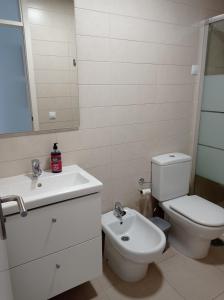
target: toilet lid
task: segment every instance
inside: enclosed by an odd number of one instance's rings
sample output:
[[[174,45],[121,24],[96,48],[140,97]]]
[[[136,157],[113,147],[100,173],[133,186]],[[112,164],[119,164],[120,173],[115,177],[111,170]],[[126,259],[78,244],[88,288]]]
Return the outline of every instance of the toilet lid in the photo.
[[[224,226],[224,209],[221,207],[198,196],[194,195],[192,196],[185,196],[170,200],[170,208],[176,212],[184,216],[192,221],[201,225],[213,227],[217,227]]]

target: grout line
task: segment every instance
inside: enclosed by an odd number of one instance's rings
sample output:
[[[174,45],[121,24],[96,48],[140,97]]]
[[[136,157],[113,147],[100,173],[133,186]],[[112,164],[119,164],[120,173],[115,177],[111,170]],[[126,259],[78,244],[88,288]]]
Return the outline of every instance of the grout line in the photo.
[[[223,299],[224,297],[224,289],[222,292],[216,295],[214,295],[216,296],[211,299],[214,300],[218,298],[218,297],[223,295]]]
[[[155,105],[153,104],[162,105],[166,105],[172,103],[181,104],[185,103],[186,104],[193,103],[193,100],[183,101],[177,101],[173,100],[175,101],[159,102],[160,101],[155,102],[151,102],[137,103],[124,104],[120,104],[106,105],[107,106],[101,105],[97,106],[93,106],[81,107],[84,108],[88,108],[103,107],[107,108],[112,107],[130,107],[137,106],[135,107],[150,105]]]
[[[196,5],[192,2],[189,3],[189,1],[185,0],[182,2],[181,2],[177,0],[165,0],[168,2],[174,3],[180,5],[191,7],[195,9],[196,8],[200,8],[200,3],[197,3]],[[221,9],[217,9],[209,6],[203,6],[204,9],[207,9],[215,11],[218,13],[221,13]],[[95,11],[105,13],[110,13],[110,11],[108,10],[99,10],[95,9],[97,10],[92,9]],[[75,6],[75,8],[82,9],[87,9],[82,7],[77,6]],[[114,14],[116,14],[115,12]]]
[[[183,298],[184,300],[185,298],[183,294],[182,296],[182,293],[178,291],[176,287],[172,284],[165,274],[167,273],[165,272],[163,272],[163,273],[165,280],[171,288],[175,290],[177,294]],[[178,253],[175,253],[175,255],[169,258],[171,259],[175,257],[176,256],[178,256]],[[163,260],[161,263],[162,264],[164,262]],[[166,260],[165,261],[170,260],[168,259]]]
[[[91,8],[75,6],[75,9],[78,10],[92,11],[97,13],[104,14],[110,16],[110,15],[114,16],[118,16],[123,17],[146,21],[159,23],[166,24],[183,27],[189,27],[196,26],[193,24],[199,24],[201,20],[195,20],[195,23],[189,23],[191,24],[185,23],[187,24],[182,23],[178,23],[170,21],[164,21],[160,19],[152,19],[145,17],[129,15],[125,15],[120,13],[113,12],[109,10],[103,10]],[[216,9],[206,6],[201,7],[200,4],[195,5],[187,3],[188,2],[180,2],[173,0],[166,0],[169,2],[176,3],[174,4],[186,6],[196,9],[202,9],[200,8],[211,10],[219,14],[223,13],[222,12],[222,9]],[[198,18],[198,13],[197,16]]]
[[[180,2],[177,0],[165,0],[171,2],[178,4],[181,4],[187,6],[195,8],[199,8],[197,7],[201,8],[200,5],[200,3],[199,3],[196,5],[194,5],[192,1],[192,3],[190,3],[186,0],[183,1],[185,2]],[[216,11],[218,13],[220,12],[221,14],[221,10],[219,9],[215,9],[208,6],[203,6],[204,9],[207,9]]]
[[[81,37],[92,37],[106,39],[110,39],[126,41],[132,42],[143,43],[150,44],[154,44],[168,46],[184,47],[189,48],[195,48],[195,45],[188,45],[180,44],[176,44],[161,42],[152,41],[138,40],[130,39],[126,38],[112,37],[108,35],[107,36],[103,36],[91,34],[83,34],[77,33],[76,36]],[[47,42],[51,42],[53,41],[49,41]]]
[[[121,104],[103,105],[85,106],[79,105],[79,108],[84,109],[104,108],[119,107],[126,107],[135,106],[140,107],[138,106],[159,105],[164,105],[177,103],[175,104],[181,104],[186,103],[184,104],[191,103],[192,105],[193,101],[194,100],[182,101],[176,101],[174,100],[170,101],[166,101],[166,99],[163,103],[163,101],[149,102],[137,103]],[[66,110],[68,110],[67,108]]]
[[[178,83],[170,83],[166,84],[162,83],[128,83],[79,83],[78,86],[193,86],[197,84],[197,82],[196,82],[192,81],[194,82]]]
[[[118,16],[120,17],[134,19],[148,22],[159,23],[167,25],[176,26],[181,27],[190,28],[194,25],[192,23],[190,24],[182,24],[169,21],[164,21],[156,19],[152,19],[145,17],[141,17],[128,15],[124,15],[120,13],[116,13],[109,11],[102,11],[94,9],[88,8],[82,8],[75,6],[75,9],[92,12],[95,12],[101,14],[108,15],[108,17],[113,16]]]
[[[81,130],[88,129],[106,128],[109,127],[116,127],[128,125],[136,125],[145,124],[149,124],[146,122],[135,122],[133,123],[127,123],[115,125],[101,126],[95,127],[91,127],[81,128]],[[170,119],[166,119],[160,120],[160,122],[165,121],[170,121],[181,120],[184,118],[174,118]]]
[[[117,146],[125,144],[130,144],[142,142],[150,142],[146,139],[140,139],[138,140],[130,141],[123,143],[114,143],[112,144],[110,140],[110,143],[100,146],[86,147],[74,149],[66,151],[63,151],[62,149],[62,154],[65,153],[73,153],[81,151],[92,150],[104,148],[110,148],[114,146]],[[7,163],[21,161],[26,161],[29,159],[33,158],[37,156],[41,159],[44,159],[49,157],[49,153],[44,153],[46,154],[37,155],[33,155],[15,159],[12,160],[12,159],[1,161],[0,160],[0,165],[3,163]],[[179,134],[172,134],[168,137],[174,137],[179,136]],[[187,131],[183,134],[187,136],[189,133],[188,129]],[[56,138],[58,142],[58,137],[56,137]],[[182,132],[181,135],[183,135]],[[107,127],[110,128],[112,127]],[[104,128],[106,128],[105,126]],[[132,158],[131,160],[133,160]]]
[[[116,63],[123,64],[144,65],[161,66],[166,66],[187,67],[191,67],[192,64],[176,64],[172,63],[168,64],[169,63],[164,63],[146,62],[138,62],[128,61],[110,60],[102,60],[84,59],[77,59],[78,62],[83,62],[100,63],[111,63],[118,64]]]
[[[166,281],[169,286],[176,291],[176,292],[181,298],[186,299],[176,288],[175,286],[174,288],[174,284],[173,286],[167,278],[165,278]]]

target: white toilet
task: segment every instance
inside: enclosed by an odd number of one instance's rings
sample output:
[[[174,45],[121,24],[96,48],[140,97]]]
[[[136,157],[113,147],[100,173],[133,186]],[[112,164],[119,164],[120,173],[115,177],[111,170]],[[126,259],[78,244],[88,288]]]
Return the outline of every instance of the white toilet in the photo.
[[[152,194],[160,203],[160,205],[166,214],[171,224],[171,229],[169,233],[169,241],[172,246],[185,255],[197,259],[205,257],[208,253],[211,240],[220,237],[224,232],[224,209],[196,195],[188,196],[190,179],[191,167],[192,160],[190,156],[180,153],[172,153],[158,156],[152,158]]]
[[[129,208],[125,208],[126,215],[122,217],[122,221],[117,218],[112,211],[107,213],[102,216],[102,225],[105,236],[104,256],[113,271],[122,279],[129,282],[133,282],[141,280],[146,275],[148,268],[148,264],[157,260],[160,256],[165,248],[166,240],[164,233],[155,225],[135,210]]]

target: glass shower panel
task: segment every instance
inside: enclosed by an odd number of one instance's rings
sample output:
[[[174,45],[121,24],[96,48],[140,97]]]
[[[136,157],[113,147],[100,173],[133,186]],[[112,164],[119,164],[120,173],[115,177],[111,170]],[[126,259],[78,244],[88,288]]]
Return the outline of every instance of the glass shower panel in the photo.
[[[205,75],[204,82],[204,90],[203,95],[202,110],[205,111],[211,111],[224,112],[224,98],[223,94],[224,88],[224,75],[220,74],[218,75]],[[223,52],[223,57],[224,55],[224,50]]]
[[[204,146],[199,145],[198,147],[197,168],[197,174],[204,178],[208,179],[211,181],[222,185],[224,181],[224,168],[223,170],[224,164],[223,166],[224,158],[224,152],[223,150],[211,148]]]
[[[205,75],[219,75],[217,74],[223,75],[224,73],[224,22],[223,20],[210,24],[209,27],[208,39],[207,50],[207,57],[206,62]]]
[[[199,141],[199,145],[203,145],[209,147],[218,148],[216,149],[224,150],[224,133],[223,135],[224,127],[224,119],[223,114],[219,113],[207,112],[201,112],[200,128]]]
[[[209,29],[206,61],[202,103],[200,121],[200,125],[197,155],[196,170],[195,193],[215,202],[220,202],[216,199],[221,199],[220,196],[222,193],[224,201],[224,20],[209,24]]]

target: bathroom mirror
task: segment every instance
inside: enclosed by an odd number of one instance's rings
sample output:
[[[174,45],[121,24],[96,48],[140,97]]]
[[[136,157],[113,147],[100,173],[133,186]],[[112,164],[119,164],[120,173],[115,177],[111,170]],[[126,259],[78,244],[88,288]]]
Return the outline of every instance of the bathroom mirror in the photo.
[[[78,84],[77,77],[75,31],[74,0],[20,0],[4,0],[0,6],[0,35],[1,41],[0,50],[2,54],[0,60],[1,67],[0,74],[0,134],[4,134],[30,132],[70,130],[78,129],[79,125]],[[10,5],[15,5],[17,12],[14,16],[10,16],[9,9]]]

